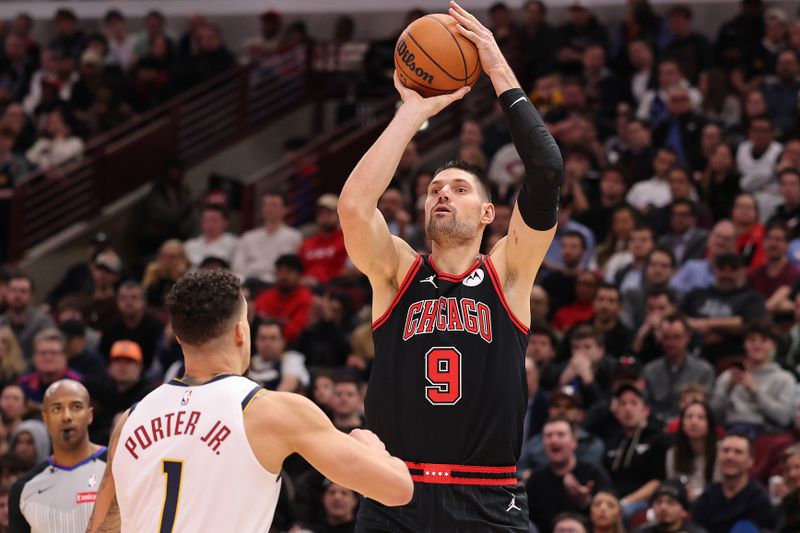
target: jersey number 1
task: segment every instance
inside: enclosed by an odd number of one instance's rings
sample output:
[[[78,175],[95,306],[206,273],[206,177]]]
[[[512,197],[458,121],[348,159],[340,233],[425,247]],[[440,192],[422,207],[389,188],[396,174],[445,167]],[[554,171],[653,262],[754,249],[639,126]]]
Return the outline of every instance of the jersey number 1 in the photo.
[[[454,405],[461,399],[461,353],[453,347],[435,347],[428,351],[425,356],[426,379],[430,385],[426,387],[426,397],[431,404],[438,405]]]
[[[166,478],[165,496],[161,519],[159,533],[172,533],[177,514],[178,500],[180,492],[183,463],[182,461],[164,459],[162,462],[162,471]]]

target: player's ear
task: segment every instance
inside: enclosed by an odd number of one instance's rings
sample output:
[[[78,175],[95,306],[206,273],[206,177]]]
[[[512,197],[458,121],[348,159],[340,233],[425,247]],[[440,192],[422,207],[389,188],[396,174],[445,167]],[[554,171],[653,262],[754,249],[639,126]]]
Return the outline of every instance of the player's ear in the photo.
[[[93,421],[93,407],[91,406],[89,406],[87,410],[87,417],[88,425],[91,425]]]
[[[234,331],[234,339],[237,346],[241,346],[244,344],[245,336],[245,328],[243,323],[241,320],[236,323]]]
[[[495,206],[491,203],[484,203],[482,208],[483,212],[481,219],[481,223],[482,222],[487,225],[493,221],[495,217]]]

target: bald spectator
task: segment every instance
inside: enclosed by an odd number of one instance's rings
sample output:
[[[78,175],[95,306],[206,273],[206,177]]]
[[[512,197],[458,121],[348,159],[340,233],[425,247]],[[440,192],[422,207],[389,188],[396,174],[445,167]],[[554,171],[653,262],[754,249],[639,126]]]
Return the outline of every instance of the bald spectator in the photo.
[[[238,274],[242,279],[253,278],[269,283],[275,282],[276,261],[281,255],[297,253],[302,243],[302,234],[297,230],[286,225],[284,221],[287,213],[287,208],[284,197],[276,193],[267,193],[262,197],[261,208],[263,226],[246,232],[241,238],[230,269]]]
[[[8,307],[3,315],[0,315],[0,324],[10,327],[14,333],[27,361],[32,358],[33,354],[35,336],[44,329],[53,327],[53,321],[49,316],[36,309],[33,304],[33,299],[35,291],[35,284],[33,278],[20,272],[12,274],[8,282],[7,297]]]

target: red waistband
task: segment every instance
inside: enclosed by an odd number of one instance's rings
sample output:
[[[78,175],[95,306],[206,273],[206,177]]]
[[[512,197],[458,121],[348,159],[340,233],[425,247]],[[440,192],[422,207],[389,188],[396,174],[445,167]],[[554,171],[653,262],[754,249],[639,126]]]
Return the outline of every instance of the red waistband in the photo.
[[[513,485],[517,483],[516,466],[485,466],[421,463],[405,461],[413,481],[423,483],[444,484],[481,485]]]

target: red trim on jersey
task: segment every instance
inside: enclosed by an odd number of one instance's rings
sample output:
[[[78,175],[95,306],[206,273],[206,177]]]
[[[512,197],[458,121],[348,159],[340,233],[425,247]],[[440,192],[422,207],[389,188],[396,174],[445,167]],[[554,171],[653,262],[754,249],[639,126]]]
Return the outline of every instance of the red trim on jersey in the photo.
[[[439,278],[448,281],[456,282],[460,282],[474,270],[479,266],[481,257],[480,255],[476,258],[474,263],[464,272],[458,275],[440,272],[436,266],[432,254],[428,254],[428,261],[431,267]]]
[[[480,485],[513,485],[517,483],[516,466],[484,466],[420,463],[404,462],[410,470],[422,471],[421,474],[411,474],[412,480],[416,482],[435,484]],[[472,477],[462,474],[496,474],[500,477]]]
[[[373,331],[377,329],[387,321],[391,313],[396,306],[418,271],[422,263],[422,257],[418,255],[405,277],[388,309],[376,320],[372,324]]]
[[[515,326],[523,332],[526,336],[530,329],[520,320],[516,316],[510,308],[506,300],[498,275],[492,262],[491,257],[487,255],[485,262],[489,276],[502,304]]]

